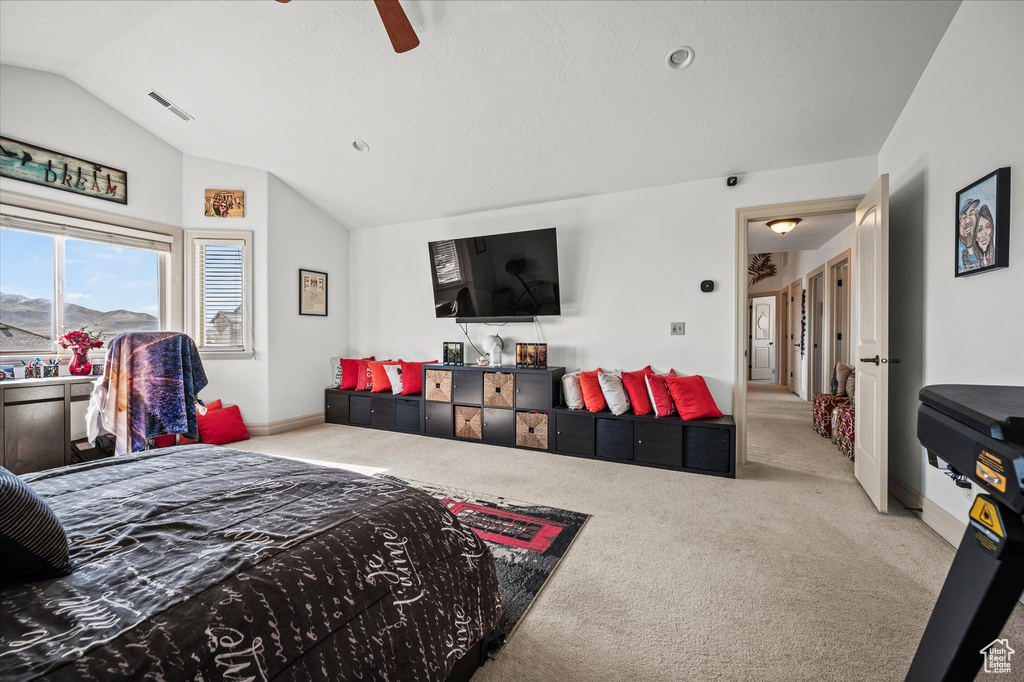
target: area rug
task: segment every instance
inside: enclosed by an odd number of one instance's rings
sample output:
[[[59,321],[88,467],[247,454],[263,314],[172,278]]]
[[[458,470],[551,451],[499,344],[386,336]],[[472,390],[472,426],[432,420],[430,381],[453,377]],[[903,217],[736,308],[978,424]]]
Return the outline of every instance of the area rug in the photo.
[[[381,474],[374,476],[420,489],[445,503],[463,524],[471,528],[487,545],[494,557],[502,600],[503,610],[499,626],[506,638],[492,647],[491,656],[496,655],[510,637],[567,552],[590,515],[573,511],[523,502]]]

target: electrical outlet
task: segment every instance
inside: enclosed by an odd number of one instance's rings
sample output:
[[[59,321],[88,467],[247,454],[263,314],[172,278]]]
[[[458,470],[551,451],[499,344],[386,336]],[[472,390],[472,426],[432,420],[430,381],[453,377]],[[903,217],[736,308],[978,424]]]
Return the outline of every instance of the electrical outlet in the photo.
[[[685,335],[685,322],[672,322],[671,325],[671,335]]]

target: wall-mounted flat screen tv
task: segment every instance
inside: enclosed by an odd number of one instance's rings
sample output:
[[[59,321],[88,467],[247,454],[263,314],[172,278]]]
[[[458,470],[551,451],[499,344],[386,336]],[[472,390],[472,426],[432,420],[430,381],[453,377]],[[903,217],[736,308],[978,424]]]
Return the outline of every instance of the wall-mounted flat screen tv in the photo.
[[[429,242],[429,248],[436,317],[469,320],[483,318],[500,318],[510,320],[560,314],[559,277],[555,227],[544,229]]]

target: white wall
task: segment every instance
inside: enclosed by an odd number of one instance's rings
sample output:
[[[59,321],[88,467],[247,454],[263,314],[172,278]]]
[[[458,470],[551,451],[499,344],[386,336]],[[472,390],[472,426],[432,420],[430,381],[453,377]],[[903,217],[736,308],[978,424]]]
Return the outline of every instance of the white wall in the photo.
[[[722,178],[499,210],[351,232],[351,353],[425,360],[437,358],[443,341],[463,339],[454,321],[434,319],[427,244],[433,240],[557,226],[562,316],[542,318],[540,341],[548,343],[550,365],[637,369],[651,362],[657,370],[674,367],[686,373],[703,373],[722,411],[731,412],[735,352],[735,208],[749,206],[865,193],[876,177],[875,157],[862,158],[747,175],[731,189]],[[511,350],[516,342],[538,340],[532,325],[509,325],[499,329],[472,324],[469,333],[478,346],[483,336],[499,330]],[[674,321],[686,322],[686,336],[669,336],[669,324]],[[698,288],[702,279],[715,280],[716,290],[707,295]]]
[[[0,64],[0,132],[9,137],[127,171],[129,204],[124,205],[7,178],[0,178],[0,189],[25,195],[180,227],[182,220],[182,153],[63,76]]]
[[[179,198],[184,228],[192,229],[252,230],[252,250],[253,308],[251,318],[255,355],[251,358],[216,358],[206,354],[202,360],[210,383],[200,396],[205,400],[223,399],[226,404],[237,404],[247,424],[265,424],[271,421],[269,394],[270,365],[268,259],[269,248],[268,225],[268,173],[262,170],[185,154],[183,168],[182,192]],[[245,192],[245,216],[240,218],[206,217],[204,210],[204,196],[207,189],[239,189]]]
[[[890,370],[890,473],[962,521],[967,518],[970,503],[943,473],[928,466],[915,432],[919,388],[939,383],[1024,385],[1024,164],[1024,2],[966,2],[961,5],[879,155],[879,172],[890,174],[890,355],[903,361]],[[953,273],[956,192],[996,168],[1012,166],[1010,268],[955,280]]]
[[[271,323],[269,329],[269,412],[271,421],[323,412],[323,388],[328,385],[328,358],[348,354],[349,320],[349,231],[271,173],[269,177],[268,264],[269,280],[274,283],[267,293]],[[298,315],[299,268],[328,272],[328,317]]]

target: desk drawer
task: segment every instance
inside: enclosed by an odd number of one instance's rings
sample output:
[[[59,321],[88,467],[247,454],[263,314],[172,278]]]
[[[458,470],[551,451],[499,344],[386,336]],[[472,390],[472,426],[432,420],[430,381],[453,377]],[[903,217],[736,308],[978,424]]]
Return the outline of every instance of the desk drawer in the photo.
[[[4,404],[50,400],[64,400],[65,388],[63,384],[38,386],[14,388],[7,388],[3,390],[4,400]]]

